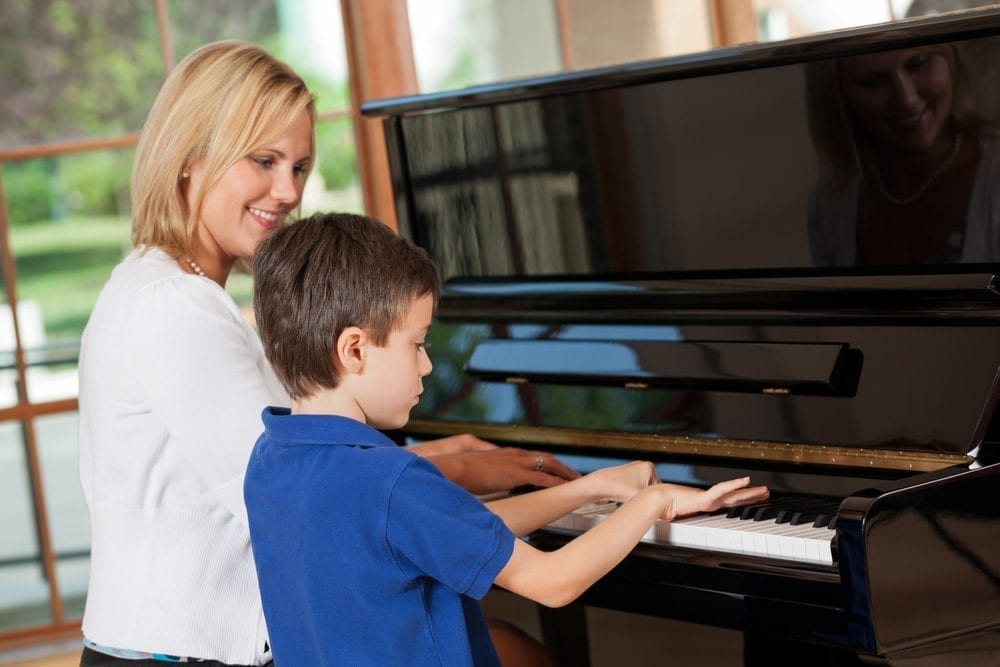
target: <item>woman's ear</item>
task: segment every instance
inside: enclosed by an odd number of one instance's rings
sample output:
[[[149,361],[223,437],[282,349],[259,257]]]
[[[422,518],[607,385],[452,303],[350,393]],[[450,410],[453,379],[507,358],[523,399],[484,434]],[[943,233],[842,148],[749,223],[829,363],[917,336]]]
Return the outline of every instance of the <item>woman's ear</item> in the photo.
[[[363,370],[365,359],[365,347],[368,337],[364,330],[358,327],[348,327],[342,331],[338,337],[333,351],[335,364],[343,369],[346,374],[358,374]]]

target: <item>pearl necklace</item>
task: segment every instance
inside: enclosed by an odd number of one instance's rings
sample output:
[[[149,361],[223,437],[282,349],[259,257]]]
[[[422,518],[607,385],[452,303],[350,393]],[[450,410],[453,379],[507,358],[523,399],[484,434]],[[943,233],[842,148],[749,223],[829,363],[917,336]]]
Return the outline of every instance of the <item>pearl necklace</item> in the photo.
[[[882,197],[891,204],[903,206],[911,204],[918,200],[924,193],[951,165],[957,157],[961,148],[962,138],[961,134],[956,134],[954,145],[950,153],[939,165],[935,170],[916,190],[913,194],[905,197],[897,197],[889,193],[882,179],[881,174],[877,167],[874,170],[875,183]]]
[[[194,259],[188,256],[185,256],[184,259],[186,262],[194,272],[196,274],[202,277],[206,277],[204,270],[200,267]]]

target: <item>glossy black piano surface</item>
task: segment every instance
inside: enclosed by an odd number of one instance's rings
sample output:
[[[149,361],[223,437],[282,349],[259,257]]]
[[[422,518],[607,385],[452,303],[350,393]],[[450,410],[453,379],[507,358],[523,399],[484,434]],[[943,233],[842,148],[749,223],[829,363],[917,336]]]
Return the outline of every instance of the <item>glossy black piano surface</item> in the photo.
[[[847,56],[945,47],[964,63],[967,92],[980,110],[983,147],[991,139],[1000,104],[1000,12],[987,10],[758,46],[367,104],[364,113],[384,118],[401,231],[429,250],[447,280],[430,340],[434,370],[402,436],[421,438],[468,431],[500,443],[550,449],[584,471],[638,457],[654,460],[664,480],[701,485],[744,474],[770,486],[776,500],[795,496],[834,509],[827,556],[819,560],[711,546],[719,534],[691,529],[701,543],[646,542],[582,598],[585,603],[745,630],[750,664],[783,643],[817,650],[800,659],[853,665],[854,656],[894,665],[1000,664],[1000,383],[1000,204],[983,241],[919,262],[864,251],[830,260],[806,217],[823,168],[810,135],[808,88],[812,72]],[[556,548],[574,532],[556,527],[530,537],[541,548]]]

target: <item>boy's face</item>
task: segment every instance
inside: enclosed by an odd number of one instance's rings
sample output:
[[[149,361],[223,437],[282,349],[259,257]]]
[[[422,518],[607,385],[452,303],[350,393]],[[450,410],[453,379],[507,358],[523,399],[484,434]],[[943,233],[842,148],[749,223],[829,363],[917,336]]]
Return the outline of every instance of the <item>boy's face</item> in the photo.
[[[414,300],[399,326],[391,333],[385,345],[380,347],[370,342],[366,345],[366,358],[356,399],[365,416],[366,423],[380,429],[399,428],[407,423],[410,411],[419,401],[419,397],[423,390],[422,378],[431,372],[432,366],[425,347],[425,339],[432,322],[434,301],[431,295],[426,295]]]

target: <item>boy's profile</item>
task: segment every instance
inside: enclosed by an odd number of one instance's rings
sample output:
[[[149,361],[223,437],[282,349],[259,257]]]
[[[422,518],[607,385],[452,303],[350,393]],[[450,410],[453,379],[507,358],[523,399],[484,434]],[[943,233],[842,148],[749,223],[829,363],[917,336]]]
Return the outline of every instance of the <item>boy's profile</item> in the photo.
[[[643,461],[601,470],[552,488],[484,503],[443,477],[436,468],[376,430],[403,427],[422,390],[422,378],[432,371],[424,343],[435,309],[440,280],[427,254],[374,219],[348,214],[320,214],[277,230],[258,250],[254,259],[255,315],[267,356],[292,399],[291,409],[267,408],[263,415],[265,430],[255,445],[244,485],[252,543],[272,649],[277,665],[369,664],[374,665],[499,665],[477,602],[494,583],[545,605],[556,606],[570,602],[620,561],[655,521],[760,499],[768,495],[764,487],[747,488],[747,478],[720,483],[706,490],[657,483],[652,465]],[[608,519],[555,552],[542,552],[516,538],[541,527],[581,505],[606,499],[624,502]]]

